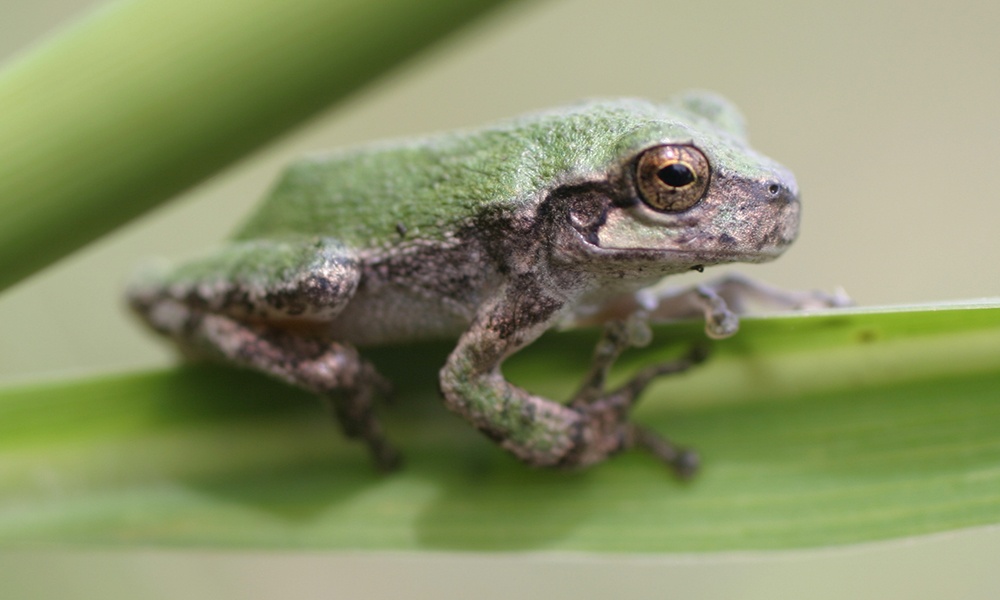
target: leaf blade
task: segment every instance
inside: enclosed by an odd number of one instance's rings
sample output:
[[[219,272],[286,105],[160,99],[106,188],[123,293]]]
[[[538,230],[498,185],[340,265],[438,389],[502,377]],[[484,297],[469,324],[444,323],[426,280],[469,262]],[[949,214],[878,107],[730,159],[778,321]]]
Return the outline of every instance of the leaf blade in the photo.
[[[382,350],[374,357],[399,386],[399,405],[386,410],[390,431],[408,456],[407,469],[386,478],[374,474],[361,448],[340,438],[309,397],[257,376],[210,367],[2,390],[0,403],[0,546],[32,543],[334,549],[543,550],[622,552],[696,552],[834,545],[1000,522],[1000,401],[1000,369],[992,359],[1000,348],[1000,307],[882,313],[849,312],[749,320],[738,337],[716,344],[713,361],[698,373],[655,385],[636,418],[700,449],[706,468],[695,481],[681,486],[644,455],[630,454],[583,473],[533,471],[516,463],[438,406],[432,368],[448,350],[446,344]],[[532,389],[572,389],[592,331],[552,335],[519,355],[509,375]],[[657,336],[679,341],[631,353],[632,367],[668,356],[699,335],[698,323],[658,327]],[[63,407],[70,416],[53,435],[49,417]],[[898,363],[900,345],[912,348]],[[810,372],[834,372],[817,379]]]

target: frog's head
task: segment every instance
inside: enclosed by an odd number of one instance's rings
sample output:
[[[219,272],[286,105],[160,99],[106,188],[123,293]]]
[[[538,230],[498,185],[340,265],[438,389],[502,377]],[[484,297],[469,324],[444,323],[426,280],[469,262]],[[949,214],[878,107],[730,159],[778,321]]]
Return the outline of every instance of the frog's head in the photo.
[[[568,193],[565,205],[571,230],[578,237],[577,250],[586,254],[592,262],[606,256],[608,263],[634,263],[662,275],[726,262],[761,262],[777,258],[796,238],[799,221],[798,186],[789,170],[748,148],[738,112],[718,97],[702,95],[684,97],[667,106],[658,106],[610,146],[604,173],[596,178],[602,183],[588,191],[586,185],[578,186],[576,200]]]

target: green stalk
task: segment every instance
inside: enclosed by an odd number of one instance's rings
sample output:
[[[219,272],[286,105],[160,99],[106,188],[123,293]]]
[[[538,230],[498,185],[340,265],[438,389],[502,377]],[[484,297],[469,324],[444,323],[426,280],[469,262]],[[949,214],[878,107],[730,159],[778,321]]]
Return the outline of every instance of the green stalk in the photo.
[[[502,0],[129,0],[111,3],[61,35],[7,65],[0,76],[0,290],[195,183],[379,75]]]

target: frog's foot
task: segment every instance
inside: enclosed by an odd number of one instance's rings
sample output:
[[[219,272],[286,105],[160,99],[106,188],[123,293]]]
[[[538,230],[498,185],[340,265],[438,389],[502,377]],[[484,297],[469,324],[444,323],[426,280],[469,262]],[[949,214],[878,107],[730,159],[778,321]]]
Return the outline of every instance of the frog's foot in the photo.
[[[802,291],[782,289],[759,282],[737,273],[731,273],[695,287],[695,292],[700,295],[706,294],[722,298],[731,310],[739,314],[745,314],[750,306],[776,310],[804,311],[853,306],[853,302],[842,288],[837,288],[832,294],[817,290]],[[672,295],[668,292],[663,294],[664,300]],[[670,313],[665,313],[663,317],[668,317]]]
[[[830,294],[820,291],[795,291],[785,290],[764,284],[734,273],[687,290],[654,289],[639,291],[636,296],[637,302],[649,313],[651,321],[667,321],[703,315],[706,322],[705,329],[708,336],[717,339],[728,337],[736,333],[739,327],[738,315],[747,314],[749,307],[758,307],[767,310],[784,310],[803,311],[852,306],[853,302],[841,288]]]
[[[264,326],[253,327],[220,315],[207,315],[205,319],[208,332],[213,326],[225,328],[217,334],[209,333],[209,338],[223,340],[246,339],[245,344],[226,357],[228,361],[252,367],[310,391],[327,400],[345,435],[365,442],[377,467],[383,471],[391,471],[400,465],[400,455],[387,440],[382,426],[375,412],[376,399],[389,393],[391,386],[352,346],[318,337],[307,337]]]
[[[634,294],[618,297],[591,314],[580,314],[570,323],[581,324],[603,323],[638,312],[645,314],[651,322],[670,321],[703,317],[707,336],[716,339],[726,338],[736,333],[739,327],[739,316],[747,313],[751,307],[766,310],[813,310],[851,306],[853,302],[841,288],[831,294],[819,291],[789,291],[763,284],[738,274],[730,274],[688,289],[655,287],[642,290]]]
[[[256,330],[257,337],[251,353],[245,354],[250,366],[279,377],[288,382],[313,392],[327,400],[345,435],[365,442],[378,469],[385,472],[395,470],[401,463],[400,455],[387,440],[382,426],[375,412],[376,400],[389,394],[391,386],[367,361],[363,360],[352,346],[323,339],[310,338],[286,333],[279,330],[261,328]],[[237,357],[228,357],[234,363]]]
[[[642,317],[632,317],[624,321],[614,321],[605,325],[602,337],[595,349],[593,363],[581,387],[568,406],[582,416],[579,426],[583,431],[582,438],[588,441],[575,453],[571,453],[564,462],[567,466],[583,465],[598,461],[609,455],[631,448],[643,448],[671,467],[680,478],[689,478],[698,469],[698,457],[695,451],[678,446],[669,440],[627,421],[630,411],[649,384],[658,377],[684,372],[707,359],[707,347],[703,345],[693,346],[684,357],[644,368],[619,388],[609,391],[604,390],[608,371],[621,352],[630,346],[647,344],[649,339],[648,327]]]
[[[387,441],[383,428],[374,411],[377,398],[386,398],[391,391],[391,385],[379,374],[369,362],[360,361],[358,373],[353,386],[342,390],[333,390],[322,393],[337,419],[345,435],[353,439],[360,439],[366,442],[377,468],[381,471],[388,472],[395,470],[401,465],[401,457],[397,450]]]
[[[346,435],[366,442],[377,466],[385,472],[396,468],[400,462],[399,454],[388,442],[374,409],[377,398],[388,391],[389,385],[368,362],[363,360],[352,346],[328,340],[320,336],[307,336],[260,324],[249,324],[224,315],[188,312],[185,321],[185,336],[178,339],[196,355],[219,359],[227,363],[257,370],[319,395],[328,401]]]

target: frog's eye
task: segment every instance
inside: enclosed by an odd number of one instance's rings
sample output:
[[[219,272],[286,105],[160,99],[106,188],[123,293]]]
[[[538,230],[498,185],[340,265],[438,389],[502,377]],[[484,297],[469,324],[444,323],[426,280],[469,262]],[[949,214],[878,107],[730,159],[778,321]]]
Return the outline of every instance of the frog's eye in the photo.
[[[641,154],[637,163],[636,177],[639,192],[644,202],[655,210],[667,212],[679,212],[690,208],[699,202],[707,191],[710,178],[711,170],[708,160],[702,152],[693,146],[687,145],[663,145],[648,149]]]

